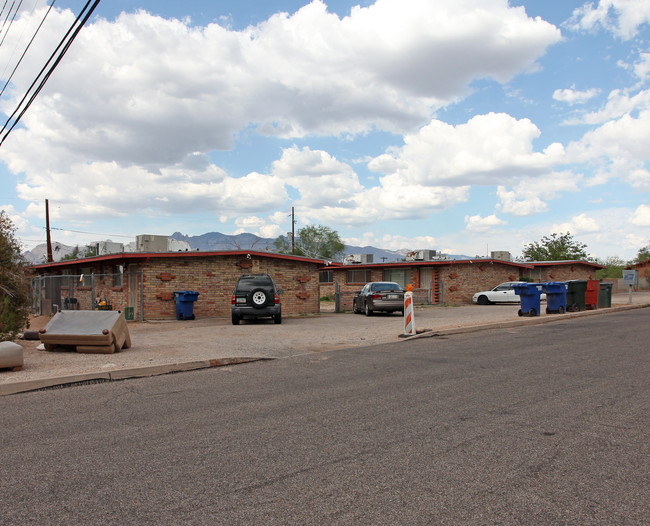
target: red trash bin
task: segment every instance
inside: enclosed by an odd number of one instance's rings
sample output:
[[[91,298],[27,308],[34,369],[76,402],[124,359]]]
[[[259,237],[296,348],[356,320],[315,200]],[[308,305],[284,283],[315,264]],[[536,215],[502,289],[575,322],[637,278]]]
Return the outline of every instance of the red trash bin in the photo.
[[[585,293],[585,299],[586,309],[596,309],[598,306],[598,298],[600,287],[600,280],[587,280],[587,289]]]

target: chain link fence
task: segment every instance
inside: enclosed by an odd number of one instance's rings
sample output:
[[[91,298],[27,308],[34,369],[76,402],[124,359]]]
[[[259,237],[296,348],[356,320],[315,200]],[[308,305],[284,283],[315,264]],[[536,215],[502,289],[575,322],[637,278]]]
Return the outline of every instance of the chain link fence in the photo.
[[[143,279],[134,279],[132,283],[128,283],[124,273],[120,273],[64,275],[42,275],[33,278],[31,282],[32,299],[31,312],[35,315],[52,315],[59,311],[68,310],[119,310],[124,312],[127,320],[135,320],[137,315],[143,320],[143,311],[138,307],[142,304],[143,284]]]

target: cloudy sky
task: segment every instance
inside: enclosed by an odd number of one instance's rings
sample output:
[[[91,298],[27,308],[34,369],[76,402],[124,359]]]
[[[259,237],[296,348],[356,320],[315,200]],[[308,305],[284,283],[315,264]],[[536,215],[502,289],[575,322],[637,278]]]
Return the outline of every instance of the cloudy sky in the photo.
[[[595,257],[632,259],[650,240],[650,2],[642,0],[317,0],[103,0],[22,120],[0,147],[0,207],[8,212],[26,249],[45,241],[44,199],[49,199],[53,240],[72,245],[105,239],[127,243],[138,234],[252,233],[271,238],[291,230],[290,208],[295,207],[297,227],[319,223],[337,230],[346,243],[394,249],[428,248],[473,256],[503,249],[518,257],[524,245],[553,233],[570,232]],[[4,23],[0,37],[1,116],[4,125],[86,1],[58,0],[8,85],[9,77],[49,6],[44,0],[24,0],[12,24]]]

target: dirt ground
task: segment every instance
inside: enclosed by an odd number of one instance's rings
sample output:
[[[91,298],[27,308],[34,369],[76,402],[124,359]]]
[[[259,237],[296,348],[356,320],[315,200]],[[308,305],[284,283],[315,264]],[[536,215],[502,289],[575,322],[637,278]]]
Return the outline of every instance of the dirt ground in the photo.
[[[282,325],[276,325],[270,320],[243,322],[237,326],[232,325],[229,318],[210,318],[187,321],[129,322],[128,327],[132,342],[132,347],[113,354],[85,354],[73,352],[50,352],[37,350],[40,341],[28,340],[16,340],[24,348],[24,365],[21,371],[0,370],[0,385],[46,378],[55,378],[101,372],[126,370],[209,360],[252,358],[280,358],[307,353],[401,341],[404,330],[403,317],[395,314],[380,314],[370,317],[348,313],[327,313],[311,316],[284,317]],[[428,306],[415,308],[415,324],[417,329],[426,329],[434,332],[512,322],[525,324],[559,316],[569,317],[575,315],[543,315],[538,318],[521,318],[517,315],[519,304],[484,306],[471,305],[455,306]],[[633,294],[633,305],[650,305],[650,292]],[[30,330],[38,330],[46,326],[51,317],[41,316],[32,319]],[[612,299],[612,307],[627,306],[629,294],[616,294]],[[598,314],[598,310],[578,314]],[[600,309],[605,312],[611,309]]]

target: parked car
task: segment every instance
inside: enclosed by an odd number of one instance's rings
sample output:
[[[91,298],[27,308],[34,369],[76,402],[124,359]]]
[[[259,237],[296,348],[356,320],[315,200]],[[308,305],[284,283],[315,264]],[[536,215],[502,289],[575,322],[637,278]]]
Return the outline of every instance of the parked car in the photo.
[[[520,296],[515,293],[514,286],[519,284],[526,283],[522,281],[514,281],[502,283],[491,290],[478,292],[473,295],[473,302],[482,305],[489,305],[495,303],[520,303]],[[546,300],[546,295],[542,293],[539,300]]]
[[[404,291],[400,285],[394,282],[369,282],[355,296],[353,302],[353,313],[364,313],[370,317],[375,311],[392,312],[399,312],[403,314],[404,308]]]
[[[260,275],[244,275],[239,278],[233,292],[231,303],[232,325],[238,325],[241,319],[251,319],[269,317],[273,319],[275,324],[280,324],[282,320],[281,306],[279,292],[272,278],[267,274]]]

